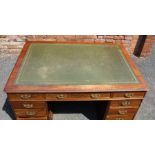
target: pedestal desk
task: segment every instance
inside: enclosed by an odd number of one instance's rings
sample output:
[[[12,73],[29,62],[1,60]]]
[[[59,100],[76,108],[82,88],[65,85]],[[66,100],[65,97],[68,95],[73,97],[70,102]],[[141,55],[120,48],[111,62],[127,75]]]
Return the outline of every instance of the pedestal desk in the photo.
[[[140,72],[123,46],[119,44],[105,43],[88,43],[66,42],[46,42],[32,41],[30,42],[26,42],[21,53],[17,60],[17,61],[5,87],[5,90],[16,117],[16,119],[27,120],[43,120],[52,119],[53,114],[52,107],[52,102],[60,101],[64,102],[77,101],[75,102],[86,101],[98,101],[102,104],[107,103],[106,109],[102,116],[102,119],[111,120],[123,120],[121,119],[129,120],[133,119],[148,89],[146,84]],[[101,112],[102,108],[100,108]]]

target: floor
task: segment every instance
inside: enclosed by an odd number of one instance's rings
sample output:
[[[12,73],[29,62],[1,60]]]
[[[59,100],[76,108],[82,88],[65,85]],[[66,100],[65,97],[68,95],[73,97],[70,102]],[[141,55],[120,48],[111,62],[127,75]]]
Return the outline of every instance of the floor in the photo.
[[[135,120],[154,120],[155,118],[155,97],[154,99],[155,91],[155,46],[152,53],[149,57],[145,58],[138,58],[132,55],[132,57],[144,76],[149,86],[150,90],[147,94],[135,118]],[[14,114],[13,116],[12,110],[7,101],[5,92],[3,90],[8,78],[11,71],[15,63],[18,56],[18,54],[2,53],[0,51],[0,120],[9,120],[14,119]],[[74,107],[71,103],[67,105],[67,109],[64,109],[64,104],[60,104],[56,106],[55,105],[55,110],[54,119],[57,120],[62,120],[60,119],[67,120],[69,119],[74,120],[80,120],[95,119],[96,115],[95,111],[94,104],[90,104],[89,109],[88,108],[87,103],[83,103],[79,106],[78,102]]]

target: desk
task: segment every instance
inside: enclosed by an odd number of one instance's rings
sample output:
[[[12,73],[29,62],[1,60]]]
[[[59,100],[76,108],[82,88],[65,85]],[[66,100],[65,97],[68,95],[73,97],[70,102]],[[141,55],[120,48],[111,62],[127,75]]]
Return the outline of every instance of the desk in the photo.
[[[89,43],[49,42],[37,42],[33,41],[26,43],[17,61],[5,87],[5,90],[8,96],[11,105],[15,113],[17,119],[52,119],[53,114],[51,108],[52,102],[59,101],[104,101],[109,101],[104,114],[103,113],[102,119],[133,119],[148,89],[146,84],[140,72],[123,46],[118,44]],[[51,101],[49,105],[49,101]]]

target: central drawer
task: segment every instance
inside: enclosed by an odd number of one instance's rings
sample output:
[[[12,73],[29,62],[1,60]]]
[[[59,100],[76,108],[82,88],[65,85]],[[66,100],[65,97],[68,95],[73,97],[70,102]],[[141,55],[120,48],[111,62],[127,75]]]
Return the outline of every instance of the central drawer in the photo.
[[[47,100],[58,101],[64,101],[62,100],[67,101],[72,101],[76,100],[74,101],[83,100],[101,100],[106,98],[110,98],[110,93],[59,93],[55,94],[47,94],[46,97]]]

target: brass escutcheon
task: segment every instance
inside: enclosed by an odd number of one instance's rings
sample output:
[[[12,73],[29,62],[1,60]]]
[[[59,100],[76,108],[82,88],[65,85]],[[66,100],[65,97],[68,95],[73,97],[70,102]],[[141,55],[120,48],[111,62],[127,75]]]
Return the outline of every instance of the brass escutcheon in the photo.
[[[64,95],[63,94],[59,94],[55,97],[58,99],[64,99]]]
[[[28,116],[34,116],[36,113],[33,111],[27,111],[26,114]]]
[[[135,95],[132,93],[125,93],[125,95],[124,96],[128,98],[133,97]]]
[[[122,118],[117,118],[114,120],[125,120]]]
[[[27,108],[33,108],[33,104],[28,104],[26,103],[22,105],[24,106],[22,107]]]
[[[127,114],[127,110],[120,110],[117,112],[121,115]]]
[[[132,103],[129,101],[122,101],[121,105],[124,106],[128,106]]]
[[[19,98],[23,99],[27,99],[31,98],[31,94],[23,94],[19,96],[21,97]]]
[[[100,94],[92,94],[89,96],[93,99],[97,99],[99,96],[100,98]]]

